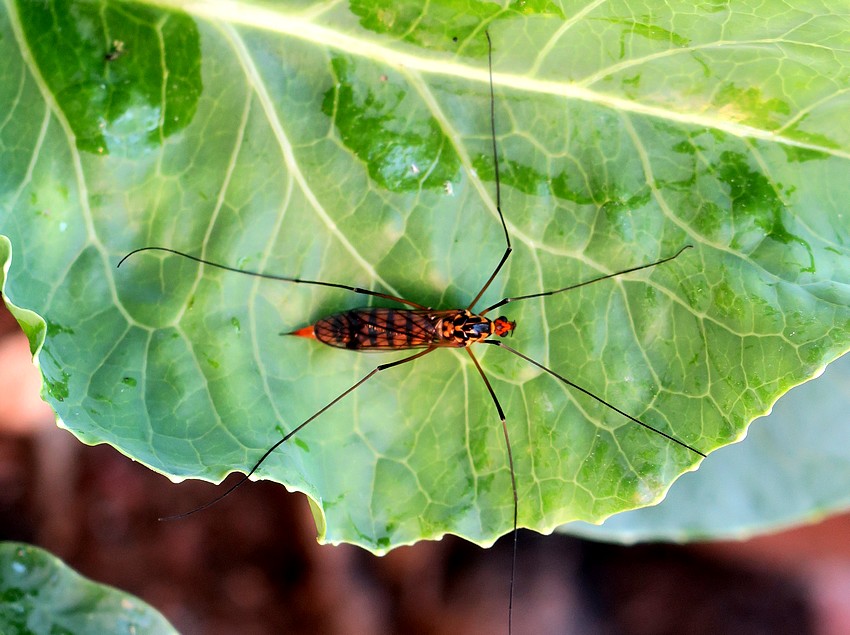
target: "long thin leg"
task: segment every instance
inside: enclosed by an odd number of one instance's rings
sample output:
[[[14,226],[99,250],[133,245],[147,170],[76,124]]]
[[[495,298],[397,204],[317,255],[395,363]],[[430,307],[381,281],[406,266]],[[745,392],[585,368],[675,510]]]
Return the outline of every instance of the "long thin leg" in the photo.
[[[372,377],[382,371],[415,360],[437,349],[433,347],[418,352],[413,355],[388,363],[379,365],[353,385],[340,394],[310,417],[288,433],[270,447],[243,477],[223,493],[212,500],[188,512],[160,518],[160,521],[181,519],[212,506],[230,494],[248,480],[262,464],[276,449],[295,435],[307,425]]]
[[[467,347],[465,350],[469,353],[493,400],[500,418],[506,446],[511,479],[513,500],[513,549],[509,595],[508,634],[512,632],[512,606],[516,568],[518,531],[517,530],[518,508],[518,499],[514,465],[511,446],[504,413],[499,401],[487,377],[471,349]]]
[[[605,400],[550,369],[526,355],[507,345],[501,341],[493,340],[484,340],[482,343],[494,345],[506,350],[529,362],[554,377],[571,387],[583,393],[635,423],[679,445],[704,458],[706,454],[700,451],[678,439],[636,418],[613,405]]]
[[[557,294],[621,275],[653,267],[667,262],[676,258],[686,250],[693,247],[690,245],[686,245],[679,250],[676,254],[658,260],[653,262],[637,266],[595,278],[579,283],[555,290],[535,293],[527,295],[505,298],[481,311],[478,315],[484,315],[488,312],[515,301],[524,300],[533,298],[549,296]]]
[[[509,257],[512,251],[509,234],[501,207],[500,174],[496,143],[495,122],[495,104],[492,68],[492,45],[489,32],[485,31],[487,37],[488,49],[489,82],[492,150],[494,165],[494,172],[496,187],[496,206],[504,232],[506,243],[506,249],[501,259],[486,282],[467,308],[467,310],[471,310],[485,292]]]
[[[395,296],[348,285],[289,277],[240,269],[226,265],[206,260],[190,254],[166,247],[152,246],[146,246],[132,251],[125,255],[119,262],[117,267],[121,266],[125,261],[135,254],[146,251],[161,251],[177,255],[202,264],[228,271],[272,280],[342,289],[369,296],[387,299],[419,309],[426,309],[430,308],[405,299]]]

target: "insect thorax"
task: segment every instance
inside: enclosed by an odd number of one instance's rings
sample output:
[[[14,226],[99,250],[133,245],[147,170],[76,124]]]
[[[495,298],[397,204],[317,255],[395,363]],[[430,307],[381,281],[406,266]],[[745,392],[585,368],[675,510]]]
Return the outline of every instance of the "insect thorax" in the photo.
[[[449,346],[465,347],[485,339],[494,333],[493,323],[485,317],[472,313],[467,310],[461,310],[442,316],[438,328],[442,338]]]

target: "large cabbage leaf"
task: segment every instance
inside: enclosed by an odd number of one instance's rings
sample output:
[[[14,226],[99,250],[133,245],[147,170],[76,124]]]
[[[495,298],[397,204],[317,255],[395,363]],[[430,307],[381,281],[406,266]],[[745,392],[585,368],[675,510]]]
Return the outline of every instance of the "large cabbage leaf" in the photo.
[[[525,2],[506,9],[490,4],[415,3],[275,4],[197,2],[185,5],[186,13],[144,4],[6,1],[1,20],[3,126],[0,130],[0,258],[8,270],[5,297],[44,318],[24,320],[45,379],[45,394],[67,427],[86,443],[106,442],[169,477],[219,479],[247,468],[276,440],[392,355],[360,355],[281,335],[334,311],[371,303],[368,298],[337,290],[259,280],[162,254],[138,254],[119,270],[115,263],[133,248],[159,244],[240,268],[371,288],[439,308],[466,307],[505,250],[496,213],[485,28],[493,38],[498,149],[502,168],[502,202],[515,252],[480,304],[572,284],[692,248],[671,263],[560,295],[510,304],[504,310],[519,326],[511,344],[624,410],[706,453],[735,440],[789,388],[814,376],[850,346],[850,224],[843,206],[850,198],[847,22],[814,4],[572,3]],[[355,542],[377,551],[450,532],[487,544],[511,528],[512,500],[506,451],[495,408],[468,355],[440,351],[372,378],[271,456],[257,473],[309,495],[323,540]],[[517,477],[520,525],[546,531],[571,520],[593,521],[659,500],[677,476],[697,465],[699,456],[639,427],[503,350],[477,351],[507,415]]]

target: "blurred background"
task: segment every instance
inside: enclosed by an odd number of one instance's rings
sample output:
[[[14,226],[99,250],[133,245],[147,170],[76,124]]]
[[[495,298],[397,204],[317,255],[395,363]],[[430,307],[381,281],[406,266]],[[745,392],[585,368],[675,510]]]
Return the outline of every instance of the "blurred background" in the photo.
[[[248,484],[212,508],[180,521],[158,522],[157,517],[193,509],[223,491],[208,483],[188,482],[177,485],[106,446],[86,447],[55,425],[52,412],[38,397],[39,377],[31,362],[27,341],[12,318],[0,304],[0,540],[23,540],[51,551],[83,575],[139,596],[162,612],[182,634],[358,633],[466,634],[505,633],[512,544],[505,538],[486,550],[452,537],[395,550],[381,559],[353,546],[318,546],[306,499],[268,482]],[[514,631],[517,635],[558,633],[651,635],[716,633],[845,635],[850,632],[850,516],[838,516],[818,524],[741,542],[621,547],[564,536],[520,532],[514,605]]]

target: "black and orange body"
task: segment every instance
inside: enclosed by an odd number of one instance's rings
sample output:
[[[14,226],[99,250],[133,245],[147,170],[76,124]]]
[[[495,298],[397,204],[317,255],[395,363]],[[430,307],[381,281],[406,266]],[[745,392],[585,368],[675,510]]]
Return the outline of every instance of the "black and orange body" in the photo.
[[[321,319],[314,324],[290,333],[297,336],[314,338],[330,346],[358,351],[378,351],[446,347],[462,348],[484,340],[492,335],[505,336],[513,331],[516,324],[503,317],[492,320],[466,310],[445,310],[441,311],[412,309],[378,308],[360,308],[337,313]]]

